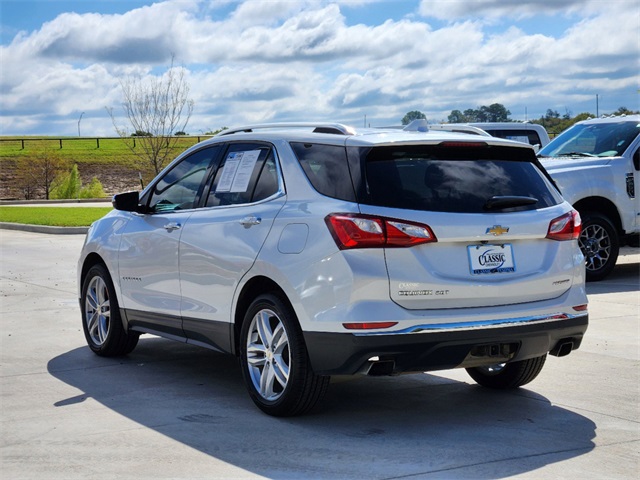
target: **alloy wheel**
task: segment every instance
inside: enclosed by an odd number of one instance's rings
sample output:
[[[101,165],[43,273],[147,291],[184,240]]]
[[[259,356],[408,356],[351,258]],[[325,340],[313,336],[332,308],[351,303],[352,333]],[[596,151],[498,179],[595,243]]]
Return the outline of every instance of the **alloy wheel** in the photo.
[[[91,339],[98,347],[104,344],[108,336],[111,316],[111,312],[109,295],[106,283],[100,276],[96,276],[90,282],[87,290],[85,304],[85,316],[88,332]]]
[[[274,311],[267,309],[262,309],[255,314],[251,322],[247,339],[247,365],[251,379],[255,388],[264,400],[275,401],[283,394],[289,380],[290,366],[289,340],[286,330],[282,321]]]

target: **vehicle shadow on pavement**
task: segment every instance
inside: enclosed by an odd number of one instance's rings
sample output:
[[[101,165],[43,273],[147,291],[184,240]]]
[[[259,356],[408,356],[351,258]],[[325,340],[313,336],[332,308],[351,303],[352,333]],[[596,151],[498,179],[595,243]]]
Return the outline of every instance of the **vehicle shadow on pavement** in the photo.
[[[272,478],[363,478],[378,479],[407,476],[447,478],[501,478],[535,470],[549,464],[583,455],[593,449],[596,425],[589,419],[551,403],[548,399],[525,388],[512,392],[496,392],[468,383],[436,375],[420,374],[395,377],[354,377],[334,379],[322,405],[308,416],[289,418],[273,418],[262,413],[254,406],[246,392],[235,357],[158,338],[143,336],[136,350],[127,357],[115,359],[97,357],[86,347],[78,348],[52,359],[48,364],[48,372],[57,379],[81,390],[82,394],[56,401],[55,408],[73,410],[67,414],[76,417],[91,405],[78,406],[90,398],[137,424],[254,474]],[[111,413],[92,416],[92,431],[109,433]]]

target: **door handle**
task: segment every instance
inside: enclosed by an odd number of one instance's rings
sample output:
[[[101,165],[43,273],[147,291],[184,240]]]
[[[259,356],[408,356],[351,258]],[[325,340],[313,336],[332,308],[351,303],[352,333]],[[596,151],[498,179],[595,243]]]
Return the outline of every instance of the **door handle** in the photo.
[[[257,225],[261,223],[261,218],[259,217],[251,216],[247,216],[240,220],[240,224],[246,227]]]
[[[167,224],[163,226],[163,228],[170,232],[171,231],[177,230],[181,228],[181,223],[171,222]]]

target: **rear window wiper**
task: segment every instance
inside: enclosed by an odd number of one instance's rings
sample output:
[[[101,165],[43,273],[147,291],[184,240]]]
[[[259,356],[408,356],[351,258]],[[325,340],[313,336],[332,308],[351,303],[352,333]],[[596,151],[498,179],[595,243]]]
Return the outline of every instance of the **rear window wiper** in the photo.
[[[537,198],[526,196],[493,196],[484,204],[483,209],[486,210],[495,210],[518,207],[523,206],[532,205],[538,202]]]

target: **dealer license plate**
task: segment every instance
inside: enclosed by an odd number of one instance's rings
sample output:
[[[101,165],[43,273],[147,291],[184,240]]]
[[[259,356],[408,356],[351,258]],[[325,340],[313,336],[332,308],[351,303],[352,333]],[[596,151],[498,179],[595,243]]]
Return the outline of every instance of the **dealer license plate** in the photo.
[[[471,273],[476,275],[483,274],[491,274],[515,272],[515,266],[511,244],[505,244],[501,245],[475,245],[467,246]]]

